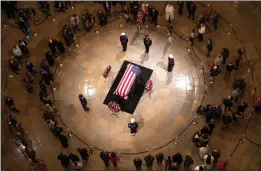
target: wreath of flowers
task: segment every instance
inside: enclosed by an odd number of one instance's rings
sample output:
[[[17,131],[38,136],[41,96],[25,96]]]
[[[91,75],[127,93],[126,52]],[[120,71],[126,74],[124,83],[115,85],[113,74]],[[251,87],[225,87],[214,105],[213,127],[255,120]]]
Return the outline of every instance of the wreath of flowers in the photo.
[[[108,75],[111,69],[111,66],[110,65],[106,67],[103,73],[103,77],[106,78],[107,78]]]
[[[108,106],[111,111],[116,113],[120,111],[121,109],[120,105],[116,102],[114,101],[112,101],[108,103]]]
[[[148,80],[146,83],[145,90],[147,92],[152,92],[153,84],[152,80]]]

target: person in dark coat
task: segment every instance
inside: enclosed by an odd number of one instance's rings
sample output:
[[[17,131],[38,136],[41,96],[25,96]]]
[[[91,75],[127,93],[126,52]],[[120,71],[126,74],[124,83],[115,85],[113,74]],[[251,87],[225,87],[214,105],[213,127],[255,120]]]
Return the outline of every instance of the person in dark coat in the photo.
[[[226,97],[228,98],[224,98],[223,103],[225,107],[225,113],[227,110],[227,108],[230,112],[231,110],[232,105],[233,107],[233,101],[231,97],[231,96]]]
[[[228,112],[225,112],[222,116],[222,121],[224,125],[224,127],[226,127],[231,123],[232,123],[233,120],[232,115],[232,114],[229,110]]]
[[[210,136],[212,134],[215,127],[215,123],[217,122],[213,119],[212,118],[208,124],[207,123],[209,132]]]
[[[189,7],[188,6],[189,10],[188,9],[189,13],[188,19],[189,18],[191,18],[194,22],[194,18],[195,14],[197,8],[195,3],[193,2],[192,1]]]
[[[208,39],[207,44],[207,52],[208,50],[207,56],[210,56],[211,51],[213,50],[213,46],[212,39]]]
[[[62,166],[65,168],[67,168],[70,162],[69,160],[71,159],[66,155],[62,153],[60,153],[57,157],[57,159],[61,161]]]
[[[192,1],[186,1],[186,5],[189,15],[191,10],[191,5]],[[189,18],[190,18],[190,17],[189,16]]]
[[[246,51],[245,47],[238,49],[238,55],[236,59],[235,64],[235,66],[236,64],[235,69],[238,69],[240,64],[241,59],[242,61],[242,56],[244,55]]]
[[[48,95],[47,86],[43,80],[41,80],[40,79],[39,84],[40,89]]]
[[[216,30],[217,29],[217,25],[219,21],[220,15],[214,10],[212,17],[213,19],[213,29]]]
[[[136,123],[134,118],[132,118],[130,123],[128,123],[128,127],[130,128],[131,135],[134,136],[136,134],[138,126],[137,121]]]
[[[218,160],[221,154],[220,155],[220,150],[218,149],[214,149],[212,153],[212,155],[214,158],[214,162],[218,162]]]
[[[80,161],[79,157],[76,155],[72,153],[70,153],[69,156],[69,158],[74,164]]]
[[[87,106],[88,104],[87,103],[87,99],[81,94],[79,94],[79,99],[81,103],[84,110],[85,111],[89,111],[89,107]]]
[[[81,157],[84,161],[88,161],[89,157],[88,150],[85,148],[77,148],[77,151],[80,153]]]
[[[47,61],[49,65],[49,66],[53,66],[55,62],[52,52],[49,51],[45,53],[45,56]],[[47,69],[46,71],[48,71]],[[49,67],[48,66],[48,68],[49,68]]]
[[[171,72],[173,70],[174,64],[175,63],[174,60],[173,56],[171,53],[168,58],[168,72]]]
[[[40,73],[42,77],[42,78],[46,85],[50,85],[52,83],[53,79],[53,74],[44,70],[43,68],[40,69]]]
[[[144,44],[146,51],[145,49],[145,53],[149,53],[149,49],[152,44],[152,40],[149,38],[148,34],[146,34],[144,40]]]
[[[240,101],[242,102],[238,105],[237,106],[237,112],[242,114],[243,115],[245,111],[248,106],[246,102]]]
[[[17,121],[16,117],[14,115],[10,114],[9,117],[9,124],[14,127],[16,126],[18,122]]]
[[[222,107],[220,105],[216,105],[213,110],[213,119],[218,120],[219,120],[222,114]]]
[[[120,41],[122,45],[123,51],[125,52],[126,51],[128,42],[128,38],[124,32],[122,34],[121,32]]]
[[[188,155],[185,155],[184,166],[184,168],[188,168],[189,167],[193,164],[194,164],[194,160],[193,160],[191,155],[190,154],[186,154]]]
[[[172,165],[172,161],[171,156],[168,156],[165,160],[165,169],[167,169]]]
[[[229,55],[229,50],[228,49],[224,47],[222,50],[221,54],[223,58],[223,59],[222,63],[225,64],[226,64],[226,60],[228,59]]]
[[[209,128],[206,126],[205,126],[200,130],[201,134],[205,134],[209,135],[210,133]]]
[[[28,57],[30,56],[30,54],[27,42],[23,40],[19,40],[18,45],[22,52],[22,53]]]
[[[183,12],[184,1],[177,1],[178,11],[179,16],[182,16]]]
[[[11,97],[7,96],[5,98],[5,103],[9,109],[13,110],[11,111],[16,111],[14,112],[20,113],[20,110],[18,110],[14,103],[13,99]]]
[[[28,72],[32,73],[36,73],[37,72],[33,64],[28,60],[26,62],[26,68],[28,71]]]
[[[23,83],[25,87],[29,93],[33,93],[33,90],[35,86],[33,85],[27,77],[26,76],[23,80]]]
[[[178,152],[176,154],[172,156],[173,163],[176,163],[177,166],[180,166],[182,164],[183,160],[183,159],[182,155]]]
[[[140,158],[135,158],[133,161],[137,171],[141,171],[142,161]]]
[[[49,99],[47,95],[44,91],[40,91],[39,94],[40,101],[41,101],[46,105],[47,104],[51,106],[52,106],[53,102],[52,104],[52,100]]]
[[[55,41],[56,40],[50,39],[49,38],[49,42],[48,45],[50,49],[51,50],[53,55],[56,56],[57,50],[56,51],[57,45]]]
[[[112,6],[111,1],[106,1],[101,3],[103,3],[103,6],[106,13],[106,15],[111,17],[110,8],[111,10],[111,4]]]
[[[162,164],[162,163],[164,159],[164,154],[160,152],[157,154],[156,155],[156,159],[158,164]]]
[[[25,146],[25,151],[27,155],[32,161],[34,163],[38,162],[37,161],[36,158],[36,154],[34,150],[34,149],[26,147]]]
[[[108,152],[103,151],[101,152],[100,153],[100,157],[103,161],[106,167],[108,167],[110,164],[109,160],[110,162],[110,157]]]
[[[63,28],[63,35],[66,45],[69,46],[74,42],[74,35],[72,29],[67,25],[66,24]]]
[[[25,35],[27,35],[27,32],[28,28],[27,24],[23,18],[21,16],[19,19],[19,26],[21,30],[22,30]]]
[[[233,62],[230,62],[230,63],[226,65],[226,69],[225,78],[228,78],[233,70],[234,70],[235,67]]]
[[[100,25],[102,25],[102,26],[106,24],[107,24],[107,16],[100,10],[97,11],[97,16],[99,19]]]
[[[19,67],[19,62],[18,64],[15,60],[11,59],[10,61],[9,59],[9,66],[12,70],[13,71],[17,74],[19,75],[21,70]]]
[[[57,45],[57,47],[60,53],[65,53],[65,48],[61,40],[60,39],[56,39],[55,41]]]
[[[216,75],[217,77],[220,72],[219,67],[220,66],[215,65],[211,68],[210,73],[210,81],[211,79],[210,83],[213,83],[215,79]]]
[[[158,26],[158,11],[154,8],[152,8],[151,19],[152,19],[152,23],[156,26]]]
[[[66,148],[70,145],[68,143],[68,139],[62,132],[59,137],[59,139],[63,147]]]
[[[149,169],[150,168],[153,166],[154,159],[154,156],[153,156],[150,154],[147,155],[149,156],[145,156],[144,159],[146,163],[146,165]]]

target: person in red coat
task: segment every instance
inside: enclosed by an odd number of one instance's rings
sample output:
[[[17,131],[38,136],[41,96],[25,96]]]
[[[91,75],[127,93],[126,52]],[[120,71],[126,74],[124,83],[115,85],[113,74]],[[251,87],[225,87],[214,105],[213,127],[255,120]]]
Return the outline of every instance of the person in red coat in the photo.
[[[118,155],[116,153],[112,152],[110,158],[111,163],[115,166],[113,167],[117,167],[117,165],[119,158],[118,160]]]
[[[137,22],[138,26],[137,29],[139,32],[142,28],[141,26],[143,23],[143,16],[142,11],[139,11],[137,15]]]

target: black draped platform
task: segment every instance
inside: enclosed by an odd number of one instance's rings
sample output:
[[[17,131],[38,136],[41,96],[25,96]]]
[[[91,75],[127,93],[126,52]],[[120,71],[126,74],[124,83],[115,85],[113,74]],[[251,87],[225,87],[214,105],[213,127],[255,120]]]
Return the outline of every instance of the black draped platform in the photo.
[[[103,103],[107,105],[108,103],[112,101],[116,101],[120,104],[121,108],[121,110],[131,114],[133,114],[145,89],[146,81],[150,79],[151,75],[153,72],[153,70],[149,69],[144,67],[128,61],[124,61],[113,83],[111,88],[108,93]],[[114,94],[114,92],[117,88],[118,84],[119,84],[129,63],[133,64],[140,67],[141,70],[141,74],[137,77],[129,95],[129,96],[128,100],[123,99],[122,97]]]

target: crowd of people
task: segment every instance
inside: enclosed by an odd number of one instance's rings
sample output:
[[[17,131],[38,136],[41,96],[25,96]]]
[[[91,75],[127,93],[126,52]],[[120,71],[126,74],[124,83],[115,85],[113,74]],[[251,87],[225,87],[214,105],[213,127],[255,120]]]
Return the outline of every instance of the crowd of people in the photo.
[[[48,125],[54,136],[58,138],[64,148],[69,147],[69,138],[71,135],[70,131],[59,125],[57,118],[58,111],[55,106],[54,102],[50,97],[50,91],[56,91],[53,84],[54,76],[53,70],[58,61],[57,58],[66,52],[66,48],[61,40],[57,39],[49,39],[48,46],[50,50],[45,53],[45,59],[41,60],[39,71],[28,58],[31,55],[26,40],[19,40],[17,45],[13,46],[12,52],[14,56],[9,61],[10,69],[17,74],[21,74],[22,66],[22,61],[26,59],[25,65],[26,71],[23,81],[24,86],[29,93],[34,93],[35,86],[36,74],[41,73],[41,79],[39,83],[40,90],[39,95],[40,101],[44,104],[45,108],[43,114],[43,118]],[[220,104],[214,105],[199,106],[197,112],[206,117],[206,124],[201,130],[196,132],[192,138],[193,144],[198,148],[200,157],[203,161],[202,165],[197,166],[194,170],[200,170],[200,171],[212,169],[215,165],[219,168],[225,168],[228,163],[226,160],[219,160],[221,151],[217,149],[210,150],[208,143],[217,123],[221,120],[223,124],[223,128],[227,128],[230,125],[234,125],[238,119],[243,119],[248,104],[242,100],[238,103],[238,99],[243,96],[246,86],[246,82],[242,77],[237,77],[232,86],[233,90],[229,96],[223,100],[224,112]],[[143,25],[147,26],[149,24],[158,25],[158,11],[146,2],[139,3],[135,1],[131,1],[127,6],[127,2],[120,2],[121,10],[127,23],[132,20],[138,24],[138,31],[141,31]],[[46,166],[42,160],[37,158],[35,151],[29,146],[27,134],[12,112],[20,113],[12,98],[8,96],[5,99],[5,103],[11,113],[8,116],[8,120],[18,139],[24,147],[25,152],[32,162],[40,168],[46,169]],[[230,59],[229,49],[225,46],[219,55],[214,60],[214,64],[210,70],[210,83],[213,83],[215,79],[221,72],[221,65],[226,65],[225,80],[229,77],[232,71],[239,68],[242,57],[246,52],[245,47],[239,48],[237,57]],[[75,42],[75,37],[76,31],[80,31],[80,21],[82,21],[84,29],[89,32],[95,25],[96,18],[87,9],[80,18],[75,14],[70,18],[71,26],[65,25],[62,29],[62,33],[65,43],[68,47]],[[200,42],[204,40],[203,36],[206,30],[206,26],[213,22],[213,30],[217,29],[220,16],[209,4],[205,10],[201,15],[197,25],[192,31],[188,38],[189,43],[193,46],[196,34]],[[183,168],[192,168],[194,161],[191,155],[187,153],[184,157],[178,152],[172,156],[166,156],[162,153],[155,154],[157,164],[161,165],[165,161],[164,167],[169,170],[179,170],[183,163]],[[28,36],[29,22],[36,12],[31,8],[27,9],[17,9],[16,3],[6,1],[4,9],[10,19],[17,14],[19,18],[19,25],[22,31]],[[89,159],[90,154],[86,148],[79,148],[77,149],[83,161],[75,154],[71,153],[68,155],[61,153],[56,158],[60,160],[63,167],[67,168],[71,161],[77,170],[81,169]],[[111,17],[111,8],[115,8],[118,3],[106,1],[103,5],[105,13],[99,9],[97,11],[98,20],[100,25],[105,25],[108,21],[108,17]],[[102,150],[100,157],[107,168],[111,163],[115,168],[121,159],[118,154],[114,152],[110,153]],[[171,3],[166,5],[165,12],[165,18],[169,24],[168,28],[170,33],[173,29],[172,22],[174,19],[174,8]],[[57,1],[54,6],[58,11],[63,12],[72,7],[71,1]],[[188,13],[188,18],[194,20],[197,7],[194,2],[186,2]],[[41,10],[48,16],[52,15],[48,1],[39,2]],[[137,133],[138,124],[133,117],[128,125],[130,132],[133,136]],[[122,45],[123,51],[127,51],[128,38],[125,33],[121,33],[120,40]],[[144,39],[145,53],[149,53],[152,41],[146,33]],[[146,167],[151,168],[154,163],[154,156],[150,154],[144,158]],[[89,111],[87,100],[81,93],[79,99],[84,111]],[[261,113],[261,98],[259,95],[255,100],[254,110]],[[174,57],[170,54],[168,57],[168,72],[172,72],[174,65]],[[178,15],[183,16],[184,1],[177,1]],[[210,56],[213,49],[213,44],[212,39],[208,39],[207,44],[207,56]],[[134,159],[133,163],[137,170],[141,170],[142,160],[140,157]],[[231,108],[236,105],[236,109]],[[131,19],[129,14],[133,15]]]

